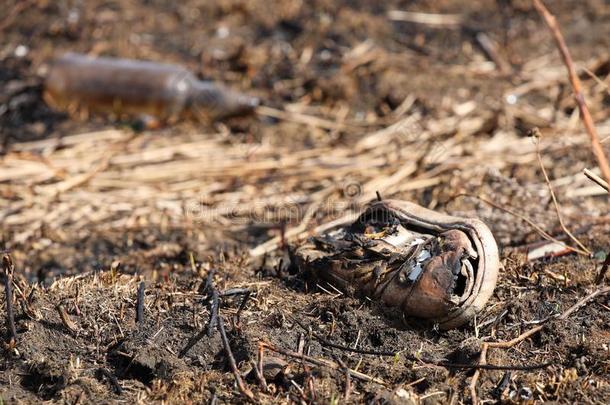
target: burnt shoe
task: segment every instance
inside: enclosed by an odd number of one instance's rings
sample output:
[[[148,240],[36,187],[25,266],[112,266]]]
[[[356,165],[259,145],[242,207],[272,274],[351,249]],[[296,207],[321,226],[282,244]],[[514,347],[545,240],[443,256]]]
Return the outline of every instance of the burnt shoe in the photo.
[[[443,329],[455,328],[467,322],[482,309],[492,294],[496,284],[499,268],[498,247],[487,225],[476,219],[455,217],[439,213],[406,201],[386,200],[371,203],[354,223],[335,228],[322,235],[312,237],[295,251],[298,269],[347,291],[352,291],[388,306],[398,308],[408,317],[413,317],[427,320]]]

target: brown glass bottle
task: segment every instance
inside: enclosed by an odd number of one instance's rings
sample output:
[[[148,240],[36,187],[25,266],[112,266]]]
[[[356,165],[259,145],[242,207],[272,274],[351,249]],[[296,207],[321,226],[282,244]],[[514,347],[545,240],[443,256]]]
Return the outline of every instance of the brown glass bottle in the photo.
[[[147,114],[165,120],[193,117],[199,119],[212,120],[228,116],[243,114],[252,111],[259,103],[258,99],[229,89],[215,83],[198,80],[189,70],[177,65],[136,60],[101,57],[96,58],[80,54],[68,53],[53,61],[45,82],[45,100],[53,107],[74,114],[81,112],[98,112],[114,114],[118,116]]]

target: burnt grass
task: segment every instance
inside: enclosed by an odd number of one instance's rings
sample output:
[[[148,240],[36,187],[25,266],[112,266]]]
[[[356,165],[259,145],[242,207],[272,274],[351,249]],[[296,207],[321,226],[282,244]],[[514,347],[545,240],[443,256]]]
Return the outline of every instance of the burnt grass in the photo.
[[[0,403],[146,402],[241,403],[248,401],[237,387],[219,332],[211,323],[213,308],[208,278],[220,293],[243,288],[250,293],[220,297],[219,308],[235,361],[246,386],[260,403],[467,403],[473,400],[469,386],[475,370],[437,366],[414,358],[477,365],[483,342],[509,340],[566,310],[592,291],[609,284],[599,271],[610,246],[607,196],[570,197],[561,195],[567,225],[594,254],[590,257],[574,254],[528,261],[522,246],[542,240],[539,234],[515,217],[459,194],[494,196],[496,202],[525,214],[552,235],[564,238],[537,162],[481,172],[443,172],[438,183],[393,195],[450,213],[479,216],[490,226],[500,244],[502,269],[495,293],[484,311],[472,323],[451,331],[439,331],[366,300],[305,278],[290,265],[290,246],[253,260],[247,251],[276,235],[280,224],[250,225],[224,232],[202,227],[144,225],[120,230],[105,230],[97,225],[60,236],[44,226],[28,240],[18,240],[18,226],[0,224],[0,248],[10,250],[15,260],[13,301],[17,341],[3,344],[0,362]],[[79,6],[70,2],[15,2],[0,14],[3,43],[0,47],[0,154],[9,156],[12,144],[134,124],[98,118],[83,122],[50,110],[41,99],[41,67],[57,50],[71,50],[183,62],[202,77],[226,82],[257,94],[277,108],[305,99],[329,109],[343,104],[384,118],[411,93],[425,122],[453,115],[456,103],[475,99],[496,115],[472,135],[472,149],[489,140],[502,124],[522,134],[539,122],[525,114],[509,124],[496,123],[504,90],[519,80],[516,75],[460,74],[449,68],[488,60],[473,44],[473,32],[487,32],[517,73],[526,60],[554,53],[554,45],[528,1],[349,1],[279,2],[230,0],[173,2],[155,1],[104,2],[95,0]],[[476,388],[479,399],[491,403],[545,402],[606,403],[610,397],[610,297],[602,294],[564,320],[548,320],[542,330],[510,349],[488,349],[487,364],[516,367],[512,370],[482,370]],[[610,9],[599,1],[547,1],[558,18],[576,60],[605,59],[596,73],[607,77]],[[355,141],[349,133],[329,134],[321,139],[307,133],[307,127],[283,125],[273,118],[244,117],[225,124],[238,140],[259,139],[282,128],[275,145],[306,149],[316,142],[350,147]],[[466,14],[470,29],[450,31],[387,21],[386,12],[395,9],[420,9],[429,12]],[[595,166],[588,143],[549,151],[547,169],[553,179],[574,174],[573,168]],[[341,69],[342,54],[369,38],[390,54],[408,52],[408,63],[388,56],[386,66],[369,68],[370,61],[349,71]],[[338,370],[265,350],[265,364],[279,361],[281,371],[267,373],[268,390],[263,390],[252,369],[262,343],[340,364]],[[162,135],[191,130],[214,132],[213,124],[182,123],[159,130]],[[598,90],[593,116],[606,122],[609,98]],[[327,346],[316,337],[361,351],[398,352],[395,357],[365,354]],[[0,334],[7,336],[6,297],[3,289],[0,295]],[[554,94],[561,113],[569,116],[574,109],[567,94]],[[348,384],[343,366],[385,382],[381,384],[352,377]],[[1,201],[18,201],[10,182],[0,184]],[[144,280],[143,319],[136,323],[137,291]],[[215,34],[220,22],[238,35],[227,41]],[[551,96],[535,94],[530,106],[547,107]],[[297,62],[309,48],[315,53],[310,64]],[[25,58],[14,55],[18,45],[28,46]],[[518,367],[549,363],[544,368],[526,371]],[[40,240],[53,241],[40,249]],[[582,78],[592,88],[594,80]]]
[[[268,276],[263,269],[249,267],[243,256],[224,254],[222,261],[195,262],[196,268],[178,265],[176,274],[150,282],[145,292],[144,319],[136,324],[136,294],[140,277],[109,271],[63,279],[46,288],[15,280],[27,298],[17,300],[21,305],[16,320],[18,339],[14,348],[6,347],[1,380],[5,399],[29,401],[50,400],[72,403],[80,399],[121,401],[137,399],[199,402],[213,399],[230,402],[244,401],[235,387],[218,332],[206,333],[210,317],[210,300],[204,289],[209,269],[216,271],[215,283],[220,292],[235,288],[248,288],[253,294],[236,320],[243,296],[221,298],[220,311],[226,320],[230,345],[237,362],[245,373],[250,360],[256,360],[259,341],[296,352],[301,340],[310,356],[341,360],[347,366],[386,381],[387,386],[353,380],[352,401],[405,401],[396,394],[396,387],[407,386],[413,402],[433,391],[443,403],[452,396],[468,400],[467,384],[473,371],[431,366],[411,360],[412,355],[458,363],[476,363],[483,339],[508,340],[529,327],[527,320],[540,320],[563,311],[591,290],[591,260],[579,260],[576,268],[572,260],[558,259],[531,266],[512,256],[505,258],[505,271],[489,309],[480,315],[476,330],[473,324],[443,333],[407,321],[399,321],[373,303],[353,297],[330,295],[292,274]],[[493,349],[486,357],[489,364],[522,366],[550,362],[549,367],[534,371],[485,370],[479,384],[479,396],[505,402],[511,395],[544,397],[549,400],[584,401],[609,395],[604,381],[607,377],[607,298],[602,298],[580,310],[566,322],[550,322],[544,330],[513,349]],[[251,371],[244,379],[261,402],[302,399],[291,381],[304,388],[313,380],[314,394],[304,389],[304,396],[315,395],[318,401],[344,397],[345,373],[311,365],[303,366],[299,359],[285,358],[290,368],[269,382],[270,393],[262,393]],[[293,319],[335,344],[382,352],[397,350],[409,356],[387,357],[354,353],[324,346]],[[568,285],[547,277],[541,269],[573,278]],[[63,322],[56,307],[61,303],[75,329]],[[270,360],[278,355],[267,351]],[[503,379],[509,382],[498,388]]]

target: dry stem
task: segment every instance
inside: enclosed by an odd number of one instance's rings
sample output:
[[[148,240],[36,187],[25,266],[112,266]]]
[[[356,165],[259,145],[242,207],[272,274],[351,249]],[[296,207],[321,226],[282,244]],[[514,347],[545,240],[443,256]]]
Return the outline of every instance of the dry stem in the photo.
[[[543,323],[532,328],[513,339],[509,341],[495,342],[488,342],[487,345],[491,348],[508,348],[512,347],[538,332],[542,330],[550,320],[555,319],[563,320],[595,298],[600,295],[602,295],[610,292],[610,286],[608,286],[597,290],[580,299],[580,300],[557,317],[553,317],[548,319]]]
[[[225,330],[224,325],[224,321],[222,316],[218,315],[218,328],[220,332],[223,345],[226,354],[233,373],[238,387],[240,391],[245,397],[254,402],[256,401],[252,392],[244,383],[234,358],[232,352]]]
[[[582,91],[581,84],[575,69],[569,50],[561,33],[555,17],[551,14],[541,0],[533,0],[534,6],[545,21],[553,35],[565,65],[568,71],[569,78],[580,113],[581,118],[585,127],[586,131],[590,138],[594,155],[595,155],[603,175],[608,183],[610,180],[610,166],[604,153],[598,134],[587,106]]]
[[[572,247],[557,239],[552,236],[545,231],[538,225],[529,218],[524,215],[502,206],[494,202],[483,197],[464,193],[460,193],[462,194],[457,194],[454,198],[465,196],[475,198],[493,207],[505,212],[522,220],[531,226],[545,239],[559,244],[565,246],[565,248],[570,250],[570,251],[588,256],[591,253],[577,248]]]
[[[540,140],[541,134],[538,128],[533,129],[536,146],[536,153],[539,165],[541,169],[546,183],[552,198],[553,203],[560,225],[562,229],[570,239],[576,243],[579,247],[590,255],[593,253],[579,241],[565,225],[558,202],[556,196],[545,167],[543,163],[540,151]]]
[[[329,360],[316,358],[284,349],[278,348],[268,343],[260,342],[259,345],[272,351],[291,357],[305,361],[320,366],[327,367],[333,370],[344,370],[339,364]],[[382,380],[352,369],[349,369],[350,374],[354,377],[364,381],[371,382],[381,385],[387,386],[387,383]]]
[[[606,190],[610,192],[610,188],[609,184],[596,174],[590,170],[586,168],[585,168],[583,172],[584,172],[585,176]]]
[[[607,271],[610,266],[610,252],[606,252],[606,257],[601,267],[597,277],[596,278],[595,283],[598,285],[602,283],[605,277],[605,275]]]
[[[481,368],[477,368],[474,373],[469,387],[471,393],[472,403],[474,405],[478,405],[479,402],[476,389],[477,384],[479,377],[481,373]],[[486,365],[487,363],[486,357],[488,348],[488,344],[483,342],[479,363],[481,365]]]
[[[17,336],[14,318],[12,285],[12,275],[14,267],[10,255],[5,254],[2,259],[3,274],[0,274],[2,277],[4,282],[7,318],[6,320],[7,330],[7,341],[9,345],[15,343],[17,339]]]

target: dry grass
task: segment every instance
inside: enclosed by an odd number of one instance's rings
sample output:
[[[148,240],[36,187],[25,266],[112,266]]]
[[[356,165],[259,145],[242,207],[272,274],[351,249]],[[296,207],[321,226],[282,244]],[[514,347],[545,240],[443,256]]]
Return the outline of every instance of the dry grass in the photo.
[[[358,206],[374,197],[377,190],[385,197],[401,196],[408,192],[438,186],[456,169],[464,179],[485,168],[502,170],[513,165],[527,166],[536,163],[536,147],[531,140],[515,132],[515,120],[549,121],[541,146],[541,155],[551,156],[587,146],[587,138],[570,115],[554,114],[548,109],[538,110],[525,104],[517,107],[505,103],[503,111],[490,111],[475,101],[453,107],[458,112],[442,119],[422,119],[414,109],[405,111],[390,124],[379,129],[351,128],[350,132],[358,141],[351,145],[322,146],[296,151],[289,147],[276,146],[269,137],[253,143],[227,143],[227,133],[203,134],[135,134],[127,130],[111,129],[40,141],[15,144],[0,163],[0,216],[4,233],[11,231],[8,247],[24,245],[39,237],[41,230],[56,231],[60,236],[87,227],[102,229],[126,229],[139,226],[217,227],[227,230],[238,230],[248,223],[287,220],[290,227],[312,225],[325,219],[317,212],[313,217],[309,206],[337,216],[342,206]],[[525,100],[530,92],[558,86],[565,82],[554,74],[558,67],[529,73],[525,68],[522,82],[505,93]],[[604,190],[591,185],[577,170],[571,178],[557,179],[565,193],[581,196],[603,195]],[[281,118],[289,122],[296,116],[303,130],[330,130],[319,126],[318,117],[286,110]],[[610,118],[600,112],[597,117],[600,136],[610,136]],[[475,137],[489,126],[490,115],[501,124],[492,137]],[[591,80],[589,92],[593,105],[602,95]],[[301,224],[302,216],[309,216],[306,225]],[[284,213],[286,218],[272,217]]]

